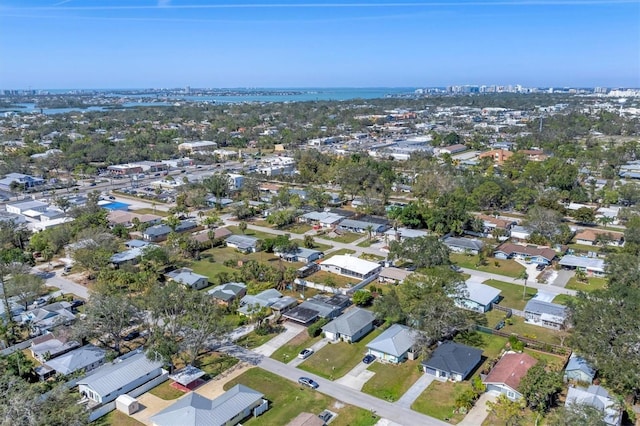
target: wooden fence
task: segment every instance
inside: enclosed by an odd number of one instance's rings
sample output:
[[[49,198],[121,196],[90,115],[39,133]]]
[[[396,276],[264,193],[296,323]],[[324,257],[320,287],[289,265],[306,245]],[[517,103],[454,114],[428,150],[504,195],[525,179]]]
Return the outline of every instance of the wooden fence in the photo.
[[[487,327],[476,325],[476,330],[488,334],[496,335],[507,338],[514,336],[528,347],[543,352],[550,353],[556,355],[565,356],[571,353],[571,348],[539,341],[537,340],[522,336],[515,333],[507,333]]]

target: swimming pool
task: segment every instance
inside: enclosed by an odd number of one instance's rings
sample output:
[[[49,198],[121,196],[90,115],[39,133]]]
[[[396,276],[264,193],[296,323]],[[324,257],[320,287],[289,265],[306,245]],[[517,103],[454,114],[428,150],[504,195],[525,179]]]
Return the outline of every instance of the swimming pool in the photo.
[[[102,207],[108,210],[128,210],[129,206],[130,205],[125,203],[119,202],[113,202],[106,204],[102,205]]]

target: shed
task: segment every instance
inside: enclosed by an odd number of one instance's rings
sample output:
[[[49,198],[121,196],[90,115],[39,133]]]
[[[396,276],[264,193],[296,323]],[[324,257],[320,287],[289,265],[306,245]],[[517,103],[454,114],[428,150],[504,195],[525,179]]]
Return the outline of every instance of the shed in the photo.
[[[117,410],[125,414],[130,415],[135,413],[140,409],[138,400],[126,394],[124,394],[117,397],[115,402]]]

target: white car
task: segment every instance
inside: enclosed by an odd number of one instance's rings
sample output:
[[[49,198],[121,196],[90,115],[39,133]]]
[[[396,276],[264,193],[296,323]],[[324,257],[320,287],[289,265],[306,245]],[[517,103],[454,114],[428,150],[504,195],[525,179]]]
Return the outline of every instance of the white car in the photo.
[[[305,359],[312,355],[315,352],[311,349],[309,348],[305,348],[307,349],[303,349],[298,355],[298,358],[303,359]]]

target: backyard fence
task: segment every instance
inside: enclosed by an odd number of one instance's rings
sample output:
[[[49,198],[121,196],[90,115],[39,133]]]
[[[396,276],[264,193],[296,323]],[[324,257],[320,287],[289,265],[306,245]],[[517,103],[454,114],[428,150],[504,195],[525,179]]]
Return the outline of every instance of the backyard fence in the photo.
[[[476,330],[487,334],[491,334],[507,338],[507,339],[514,335],[519,340],[526,344],[527,347],[539,351],[553,354],[555,355],[566,356],[571,353],[571,348],[539,341],[538,340],[522,336],[515,333],[507,333],[487,327],[476,325]]]

